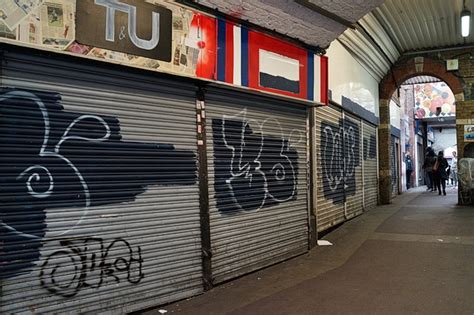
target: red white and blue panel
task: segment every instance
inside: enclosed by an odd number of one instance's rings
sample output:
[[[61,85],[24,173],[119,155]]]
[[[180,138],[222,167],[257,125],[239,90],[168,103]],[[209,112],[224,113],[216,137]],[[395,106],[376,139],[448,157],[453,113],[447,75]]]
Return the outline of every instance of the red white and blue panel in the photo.
[[[230,84],[244,86],[251,88],[308,100],[320,103],[327,104],[327,58],[316,55],[309,51],[265,34],[249,30],[245,27],[220,19],[218,19],[218,44],[217,79]]]

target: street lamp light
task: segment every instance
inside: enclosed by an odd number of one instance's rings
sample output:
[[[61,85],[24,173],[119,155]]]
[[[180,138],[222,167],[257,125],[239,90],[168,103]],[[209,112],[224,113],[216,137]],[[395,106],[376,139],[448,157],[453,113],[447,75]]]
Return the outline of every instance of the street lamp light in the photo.
[[[469,35],[470,29],[470,20],[471,12],[467,9],[464,6],[464,8],[461,12],[461,33],[462,37],[466,37]]]

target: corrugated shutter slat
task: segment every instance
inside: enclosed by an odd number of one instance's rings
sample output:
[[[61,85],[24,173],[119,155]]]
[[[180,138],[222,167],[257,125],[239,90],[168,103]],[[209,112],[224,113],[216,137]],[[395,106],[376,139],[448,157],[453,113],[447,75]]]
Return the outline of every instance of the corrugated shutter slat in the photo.
[[[189,83],[158,79],[154,76],[107,69],[105,65],[99,66],[76,64],[63,60],[6,52],[2,71],[1,110],[0,121],[2,149],[0,156],[0,168],[7,170],[1,183],[2,217],[0,247],[2,258],[2,282],[1,313],[123,312],[127,312],[191,296],[203,292],[196,137],[195,86]]]
[[[206,97],[208,171],[209,169],[209,193],[213,279],[219,283],[308,251],[308,237],[306,119],[305,109],[291,104],[220,89],[210,89]]]

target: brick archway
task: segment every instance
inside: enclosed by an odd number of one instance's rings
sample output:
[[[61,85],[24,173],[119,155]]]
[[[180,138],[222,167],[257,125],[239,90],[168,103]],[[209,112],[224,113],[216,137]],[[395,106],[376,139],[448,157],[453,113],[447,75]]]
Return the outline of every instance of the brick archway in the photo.
[[[446,71],[445,60],[436,60],[423,57],[414,57],[403,62],[399,62],[393,66],[390,73],[387,74],[382,80],[379,86],[380,99],[390,99],[392,95],[403,82],[413,77],[423,75],[428,75],[436,77],[447,83],[458,101],[463,101],[464,97],[463,86],[461,80],[451,72]]]
[[[464,101],[463,81],[451,72],[446,71],[445,61],[441,60],[436,60],[423,57],[413,57],[411,58],[402,60],[396,63],[388,74],[384,77],[379,85],[380,105],[380,123],[378,132],[379,140],[379,200],[381,204],[389,204],[391,200],[392,183],[391,182],[390,151],[391,136],[390,117],[390,100],[393,94],[404,81],[413,77],[423,75],[428,75],[436,77],[445,82],[451,89],[455,97],[456,101]]]

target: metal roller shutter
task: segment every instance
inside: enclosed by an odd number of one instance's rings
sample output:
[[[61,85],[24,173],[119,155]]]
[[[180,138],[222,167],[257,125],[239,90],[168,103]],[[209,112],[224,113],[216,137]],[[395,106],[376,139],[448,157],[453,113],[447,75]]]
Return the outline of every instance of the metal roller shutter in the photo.
[[[317,164],[314,168],[317,173],[316,193],[317,201],[316,209],[317,223],[317,230],[322,231],[345,220],[344,205],[344,170],[343,147],[342,114],[341,112],[330,107],[319,107],[316,111],[316,142]]]
[[[399,176],[398,171],[398,167],[399,163],[398,158],[397,141],[399,141],[393,136],[391,136],[391,167],[392,189],[392,195],[394,196],[398,195]]]
[[[50,58],[4,51],[1,77],[2,87],[0,94],[0,159],[1,163],[0,196],[1,214],[0,229],[1,313],[68,313],[127,312],[187,297],[203,291],[198,184],[196,167],[195,87],[188,83],[157,79],[144,74],[132,74],[128,69],[116,67],[110,70],[97,63],[93,66],[69,57]]]
[[[362,121],[362,125],[363,161],[364,189],[364,206],[366,210],[376,207],[378,200],[378,180],[377,174],[378,170],[377,159],[377,129],[373,126]]]
[[[363,212],[363,205],[364,201],[363,196],[362,158],[361,134],[361,123],[360,119],[345,113],[343,114],[344,142],[344,146],[345,180],[346,212],[346,218],[348,219],[360,214]]]
[[[308,248],[307,135],[306,109],[299,105],[220,89],[209,89],[206,95],[207,137],[211,242],[212,252],[212,270],[215,283],[219,283],[224,281],[305,252]]]

